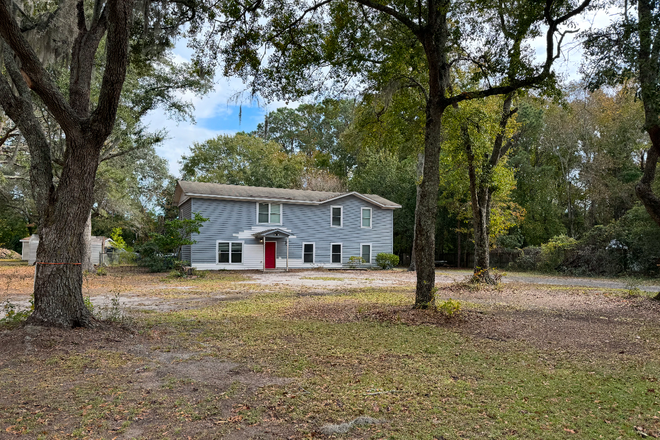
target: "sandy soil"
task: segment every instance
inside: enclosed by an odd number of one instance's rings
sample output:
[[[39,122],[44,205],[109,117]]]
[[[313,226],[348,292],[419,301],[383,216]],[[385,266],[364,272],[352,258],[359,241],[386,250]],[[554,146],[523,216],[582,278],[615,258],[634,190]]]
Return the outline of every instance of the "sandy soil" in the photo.
[[[127,310],[168,311],[200,307],[220,301],[239,299],[253,292],[256,285],[259,290],[271,290],[292,289],[317,294],[345,289],[398,287],[403,288],[413,288],[416,281],[415,272],[401,271],[296,271],[275,273],[247,272],[236,273],[242,280],[234,282],[221,282],[216,288],[200,290],[200,286],[177,280],[167,280],[164,274],[152,274],[137,270],[112,270],[108,277],[90,276],[85,279],[83,291],[96,308],[109,308],[113,306],[113,299],[118,298],[120,307]],[[504,277],[503,282],[519,293],[513,297],[490,293],[481,297],[470,297],[465,299],[493,304],[502,303],[515,304],[523,294],[526,307],[561,308],[588,311],[590,304],[601,302],[597,298],[599,290],[626,289],[626,283],[618,280],[543,276],[544,275],[514,273]],[[33,276],[33,267],[0,268],[0,319],[5,316],[4,304],[9,302],[19,309],[28,308]],[[463,270],[438,270],[436,280],[442,296],[443,287],[465,280],[470,272]],[[650,292],[660,292],[660,285],[652,285],[648,281],[638,288]],[[583,287],[593,290],[595,294],[581,298],[573,293]],[[560,286],[557,291],[545,289],[548,286]],[[525,291],[522,285],[527,285],[531,288]]]

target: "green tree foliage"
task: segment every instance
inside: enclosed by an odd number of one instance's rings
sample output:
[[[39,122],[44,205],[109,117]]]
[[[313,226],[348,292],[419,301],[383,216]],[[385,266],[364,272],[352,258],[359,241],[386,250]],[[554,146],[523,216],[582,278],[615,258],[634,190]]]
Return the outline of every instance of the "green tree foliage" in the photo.
[[[225,57],[225,72],[239,75],[250,82],[252,89],[269,97],[288,99],[330,90],[341,93],[351,88],[378,85],[378,91],[394,81],[400,81],[403,87],[418,87],[425,100],[424,171],[417,197],[415,228],[415,251],[418,256],[416,306],[426,308],[433,304],[436,215],[443,113],[451,106],[467,100],[507,94],[524,87],[537,87],[552,79],[551,68],[556,56],[557,32],[588,6],[589,0],[580,3],[571,1],[466,3],[444,0],[413,4],[405,2],[380,3],[369,0],[339,0],[323,2],[300,2],[264,1],[247,8],[241,3],[223,5],[222,11],[236,20],[222,31],[228,43],[217,43],[217,52]],[[458,93],[451,87],[455,68],[466,70],[476,66],[471,81],[479,86],[470,92]],[[529,54],[531,42],[542,34],[542,27],[547,27],[545,59],[538,64]],[[402,58],[415,61],[402,72]],[[415,76],[421,64],[424,81],[418,81]],[[263,51],[270,52],[264,64]]]
[[[644,128],[650,141],[649,148],[644,152],[642,174],[635,187],[636,194],[653,220],[660,226],[660,197],[655,189],[657,163],[660,157],[660,42],[659,34],[660,3],[649,0],[640,0],[635,2],[619,1],[614,3],[622,10],[608,27],[592,29],[586,33],[585,49],[586,61],[584,66],[589,88],[595,90],[603,85],[616,86],[632,83],[637,87],[637,94],[642,100],[644,112]]]
[[[299,153],[306,155],[312,162],[315,168],[327,171],[345,179],[349,174],[355,165],[355,158],[342,136],[353,120],[353,113],[355,105],[355,100],[340,100],[326,99],[316,104],[302,104],[295,109],[283,107],[269,113],[253,134],[267,141],[273,141],[281,145],[286,153],[292,155]]]
[[[22,249],[21,240],[29,235],[28,224],[25,218],[21,216],[16,212],[10,209],[3,209],[3,203],[0,201],[0,248],[6,248],[20,253]]]
[[[222,135],[201,143],[195,143],[190,150],[190,154],[183,156],[181,161],[183,178],[189,180],[230,184],[282,188],[296,188],[300,187],[308,157],[302,153],[296,153],[288,154],[280,144],[243,133],[232,136]]]
[[[525,209],[525,216],[516,232],[522,235],[521,243],[516,247],[531,246],[537,246],[555,236],[563,234],[567,231],[563,221],[563,210],[559,200],[562,186],[560,173],[554,157],[542,148],[541,141],[544,137],[546,129],[544,106],[537,101],[531,100],[524,100],[519,104],[518,119],[520,127],[509,163],[515,173],[516,185],[512,192],[512,199]]]
[[[525,240],[525,245],[538,245],[564,232],[573,237],[579,237],[595,225],[604,225],[622,217],[634,204],[634,186],[641,175],[640,166],[648,142],[642,135],[643,115],[641,106],[630,89],[622,88],[615,90],[588,93],[575,86],[566,89],[566,100],[562,103],[545,100],[528,100],[521,104],[519,119],[521,127],[510,163],[515,169],[517,184],[512,197],[528,212],[520,228]]]
[[[492,187],[493,204],[489,227],[490,244],[496,243],[497,238],[521,221],[524,216],[524,210],[511,200],[511,193],[517,183],[512,169],[507,165],[506,154],[492,170],[488,163],[494,140],[500,131],[501,105],[502,100],[498,98],[490,98],[481,102],[475,101],[464,103],[460,107],[447,112],[445,118],[445,130],[446,136],[441,157],[441,202],[459,216],[467,214],[466,209],[471,202],[470,191],[469,163],[465,146],[466,129],[474,158],[474,168],[477,184],[484,184]],[[510,122],[505,133],[505,138],[510,139],[518,125]]]
[[[197,242],[191,238],[193,234],[199,234],[201,228],[204,222],[209,220],[198,213],[193,213],[193,219],[174,219],[165,221],[162,230],[151,234],[149,241],[138,247],[137,250],[140,255],[139,263],[143,266],[149,267],[152,272],[160,272],[174,268],[175,265],[180,264],[176,259],[181,253],[182,246],[194,244]],[[182,264],[189,264],[189,262],[183,262]]]

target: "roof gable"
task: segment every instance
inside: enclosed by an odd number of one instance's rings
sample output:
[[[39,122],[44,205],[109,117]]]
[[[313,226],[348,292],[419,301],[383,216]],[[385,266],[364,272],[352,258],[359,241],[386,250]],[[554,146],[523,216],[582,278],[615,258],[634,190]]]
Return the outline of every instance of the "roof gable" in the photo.
[[[220,184],[199,182],[178,181],[175,193],[174,202],[179,206],[190,198],[204,198],[226,200],[263,201],[298,204],[319,205],[340,199],[351,195],[384,209],[395,209],[401,206],[382,197],[375,195],[352,192],[333,192],[287,189]]]

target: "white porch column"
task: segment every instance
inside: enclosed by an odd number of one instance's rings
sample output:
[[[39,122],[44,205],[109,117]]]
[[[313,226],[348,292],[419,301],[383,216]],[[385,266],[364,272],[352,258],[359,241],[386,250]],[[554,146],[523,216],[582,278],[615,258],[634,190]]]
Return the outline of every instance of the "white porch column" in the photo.
[[[289,269],[289,238],[287,235],[286,242],[287,251],[286,258],[286,270],[288,273]]]
[[[264,273],[266,269],[265,266],[266,244],[266,238],[265,235],[262,239],[263,245],[263,266],[262,271],[264,271]]]

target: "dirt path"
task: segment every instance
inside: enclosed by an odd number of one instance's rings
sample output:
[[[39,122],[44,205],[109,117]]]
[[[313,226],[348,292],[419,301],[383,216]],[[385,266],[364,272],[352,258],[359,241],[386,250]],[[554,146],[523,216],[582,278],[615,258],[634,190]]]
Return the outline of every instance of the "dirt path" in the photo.
[[[581,277],[555,276],[518,272],[507,273],[507,275],[501,280],[505,283],[526,283],[544,285],[550,285],[597,288],[614,289],[624,289],[628,290],[630,288],[626,281],[618,279],[596,278]],[[445,279],[450,279],[454,281],[460,281],[471,274],[471,271],[465,270],[440,270],[435,272],[440,280]],[[660,280],[644,280],[637,286],[640,290],[648,292],[660,292]]]
[[[416,281],[415,273],[402,270],[389,271],[294,271],[286,273],[269,273],[253,272],[237,275],[219,275],[238,277],[235,282],[221,282],[202,285],[193,280],[172,281],[164,279],[163,274],[132,274],[115,277],[96,277],[85,290],[95,308],[109,310],[116,306],[117,299],[120,308],[125,310],[170,311],[202,307],[217,302],[244,298],[255,290],[291,290],[319,294],[341,290],[363,288],[413,288]],[[565,307],[573,309],[587,307],[586,303],[574,304],[576,296],[570,291],[582,288],[595,289],[629,289],[626,283],[621,280],[548,276],[523,273],[511,273],[502,278],[505,285],[537,285],[544,293],[530,291],[524,294],[526,305],[546,308]],[[29,307],[29,293],[31,285],[31,275],[27,272],[23,277],[16,276],[11,288],[7,287],[4,292],[0,292],[0,319],[4,317],[6,311],[1,305],[9,301],[19,310]],[[445,270],[436,271],[436,280],[442,297],[444,287],[464,280],[472,273],[467,270]],[[490,294],[478,301],[493,302],[517,302],[519,298],[500,298],[496,295]],[[660,285],[646,282],[637,287],[646,292],[660,292]],[[566,295],[548,294],[544,286],[556,286],[565,291]],[[518,286],[517,291],[525,290]]]

